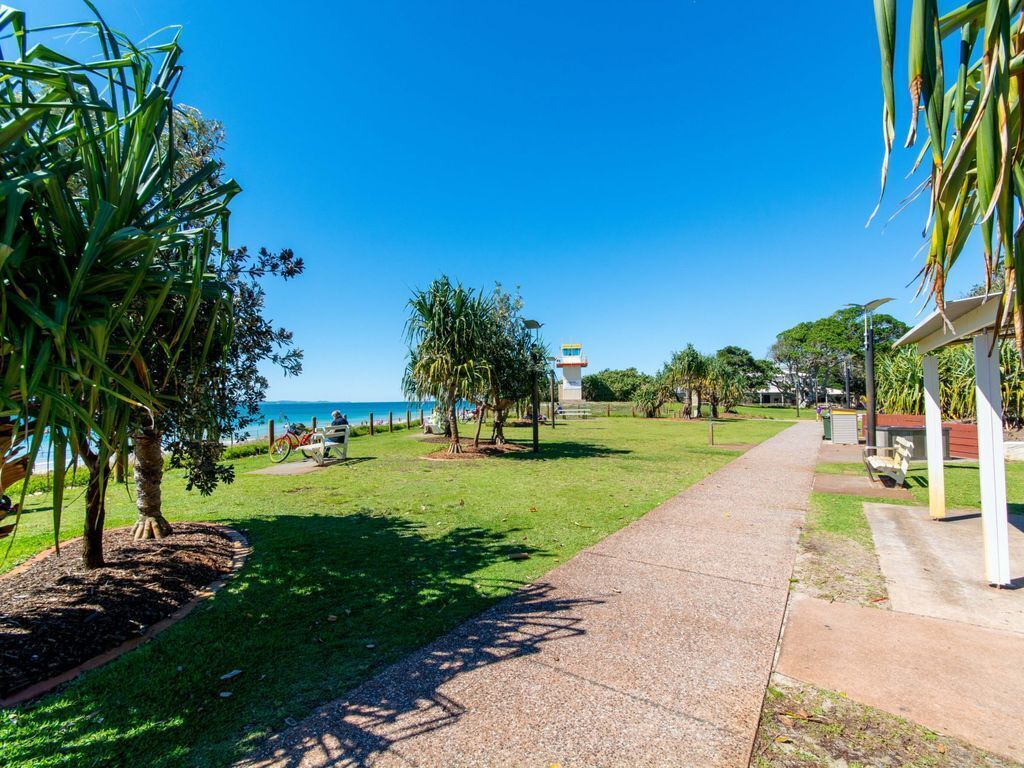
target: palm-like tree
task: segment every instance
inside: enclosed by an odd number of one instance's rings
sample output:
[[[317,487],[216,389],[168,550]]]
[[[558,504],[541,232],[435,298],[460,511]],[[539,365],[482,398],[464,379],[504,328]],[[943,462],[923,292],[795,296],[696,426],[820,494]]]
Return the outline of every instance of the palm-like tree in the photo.
[[[489,366],[486,359],[489,315],[492,311],[491,298],[441,276],[426,289],[415,292],[408,303],[409,313],[406,328],[410,351],[402,386],[407,397],[423,400],[433,398],[441,411],[447,414],[450,421],[450,438],[449,453],[461,453],[456,409],[460,400],[478,400],[489,388]]]
[[[707,373],[709,358],[703,355],[690,343],[683,350],[673,353],[664,370],[663,375],[669,386],[676,390],[685,391],[686,395],[684,410],[684,414],[687,418],[693,415],[700,416],[699,405],[696,413],[691,415],[692,401],[694,391],[700,391],[702,383]]]
[[[970,0],[940,15],[938,0],[914,0],[907,29],[908,83],[910,102],[907,147],[915,145],[921,122],[928,133],[914,169],[924,162],[929,171],[915,192],[928,194],[928,254],[922,274],[925,291],[942,309],[948,276],[974,233],[980,229],[986,290],[1004,276],[1003,310],[1013,318],[1018,354],[1024,354],[1024,244],[1019,237],[1024,203],[1024,143],[1019,139],[1022,114],[1019,87],[1024,68],[1024,40],[1020,0]],[[891,149],[895,138],[896,92],[893,76],[897,47],[897,0],[874,0],[882,67],[884,158],[882,168],[882,188],[884,192]],[[943,56],[954,50],[949,41],[958,39],[957,56]]]
[[[173,93],[181,74],[178,40],[141,49],[100,19],[78,25],[94,34],[100,48],[97,61],[75,62],[42,46],[28,48],[24,14],[6,9],[0,12],[0,32],[9,32],[17,51],[0,66],[0,161],[5,171],[0,190],[0,210],[6,210],[6,227],[0,229],[0,335],[5,345],[0,360],[0,416],[6,417],[22,439],[5,443],[1,460],[31,470],[46,432],[52,443],[55,523],[59,526],[66,466],[79,456],[89,471],[86,505],[84,562],[88,568],[103,566],[102,535],[111,454],[126,447],[132,422],[161,408],[164,382],[152,379],[148,355],[161,354],[171,369],[201,310],[216,319],[205,324],[209,334],[230,334],[230,291],[211,271],[218,226],[221,245],[227,238],[227,203],[239,188],[231,181],[209,188],[204,184],[220,169],[204,166],[183,183],[174,183]],[[152,330],[158,325],[175,329],[154,344]]]

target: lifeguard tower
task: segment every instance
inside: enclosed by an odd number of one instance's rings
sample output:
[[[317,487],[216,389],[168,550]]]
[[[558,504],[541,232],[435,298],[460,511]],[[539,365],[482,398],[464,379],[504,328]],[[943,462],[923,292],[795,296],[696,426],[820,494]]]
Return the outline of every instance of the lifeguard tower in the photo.
[[[583,356],[581,344],[561,344],[561,355],[558,359],[556,364],[562,371],[562,380],[560,388],[560,402],[579,402],[583,401],[582,390],[582,369],[588,365],[587,359]]]

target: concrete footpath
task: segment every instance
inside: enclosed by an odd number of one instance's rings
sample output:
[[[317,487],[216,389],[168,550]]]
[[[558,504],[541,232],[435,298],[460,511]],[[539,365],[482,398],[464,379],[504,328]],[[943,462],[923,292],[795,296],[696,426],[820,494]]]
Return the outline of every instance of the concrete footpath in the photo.
[[[823,688],[841,691],[853,700],[900,715],[936,731],[961,738],[974,745],[1019,761],[1024,761],[1024,696],[1024,671],[1018,661],[1024,657],[1024,635],[958,622],[836,602],[832,603],[794,593],[777,670],[782,675]]]
[[[280,768],[296,766],[662,766],[747,766],[785,610],[799,527],[805,515],[820,438],[820,425],[806,421],[789,428],[546,575],[543,579],[398,663],[290,729],[270,739],[241,765]]]

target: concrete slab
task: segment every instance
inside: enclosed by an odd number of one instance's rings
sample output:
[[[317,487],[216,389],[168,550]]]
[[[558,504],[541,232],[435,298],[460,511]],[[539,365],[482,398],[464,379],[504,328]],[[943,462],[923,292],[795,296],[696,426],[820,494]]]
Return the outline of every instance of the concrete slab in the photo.
[[[794,426],[747,453],[616,534],[551,571],[541,583],[534,584],[395,665],[299,724],[266,742],[243,766],[546,766],[747,766],[783,617],[799,522],[806,508],[821,428],[806,422]]]
[[[965,511],[943,520],[931,520],[926,507],[865,503],[864,510],[869,522],[893,610],[951,620],[1024,634],[1024,589],[993,589],[984,582],[984,558],[980,515],[975,511]],[[1010,515],[1009,535],[1011,563],[1016,570],[1012,573],[1018,586],[1024,586],[1024,516]]]
[[[1024,686],[1024,636],[961,623],[835,602],[827,602],[793,593],[777,668],[779,673],[813,685],[842,692],[856,701],[895,713],[938,732],[959,737],[972,744],[1019,761],[1024,759],[1024,697],[1020,696]]]
[[[814,492],[861,496],[870,498],[895,499],[911,501],[913,497],[908,489],[897,487],[888,487],[879,482],[873,482],[865,473],[858,475],[851,475],[828,473],[819,473],[815,475],[813,488]]]

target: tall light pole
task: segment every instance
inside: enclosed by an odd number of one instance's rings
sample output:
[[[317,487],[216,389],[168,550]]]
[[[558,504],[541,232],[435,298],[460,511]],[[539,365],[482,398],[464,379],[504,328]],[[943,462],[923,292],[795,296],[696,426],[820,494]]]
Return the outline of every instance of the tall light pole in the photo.
[[[534,360],[532,376],[532,412],[533,452],[539,452],[539,379],[538,368],[540,361]],[[524,320],[524,325],[527,329],[536,331],[535,342],[539,344],[539,330],[543,324],[535,320]]]
[[[867,426],[866,445],[874,448],[876,439],[876,412],[874,378],[873,312],[880,306],[892,300],[891,298],[880,298],[864,304],[850,304],[846,306],[860,309],[864,315],[865,330],[864,334],[865,354],[865,379],[867,406],[866,420]]]
[[[846,355],[844,358],[844,369],[845,391],[845,405],[848,410],[851,406],[850,377],[850,356]]]

